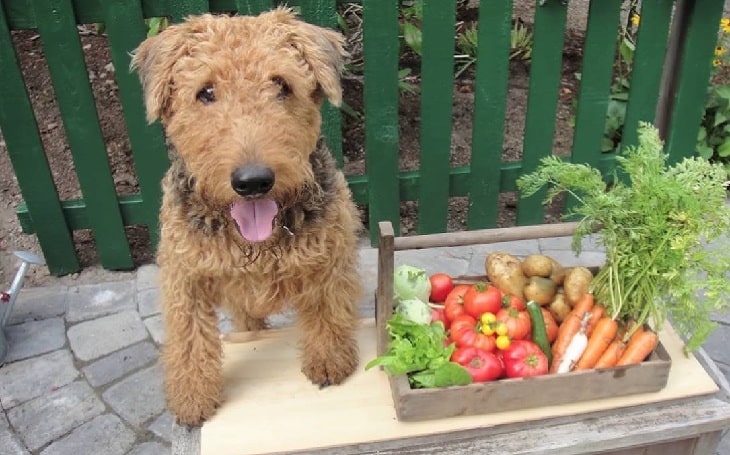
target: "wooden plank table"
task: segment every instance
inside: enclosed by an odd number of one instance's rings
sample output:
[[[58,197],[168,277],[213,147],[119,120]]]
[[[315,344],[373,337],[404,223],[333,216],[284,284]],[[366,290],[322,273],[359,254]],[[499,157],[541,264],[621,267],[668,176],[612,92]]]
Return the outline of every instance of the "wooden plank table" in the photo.
[[[712,378],[716,371],[711,363],[704,368],[696,356],[685,357],[681,351],[681,341],[670,328],[659,334],[672,358],[672,368],[666,388],[659,392],[542,408],[420,422],[399,422],[396,418],[387,377],[378,368],[365,372],[361,367],[344,385],[319,390],[310,384],[299,371],[296,328],[253,333],[229,334],[224,343],[225,402],[214,418],[203,426],[202,431],[176,427],[173,432],[173,455],[229,455],[295,453],[338,454],[419,454],[432,453],[455,454],[554,455],[589,454],[654,455],[712,455],[724,429],[730,427],[730,407],[726,393]],[[373,320],[364,320],[358,334],[362,365],[375,356],[375,326]]]

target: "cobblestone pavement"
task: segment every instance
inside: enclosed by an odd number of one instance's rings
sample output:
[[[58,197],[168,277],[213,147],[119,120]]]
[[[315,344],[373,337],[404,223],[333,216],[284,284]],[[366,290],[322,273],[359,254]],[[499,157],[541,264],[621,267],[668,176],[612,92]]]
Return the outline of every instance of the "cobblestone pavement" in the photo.
[[[6,329],[10,349],[5,365],[0,368],[0,455],[78,455],[93,454],[116,455],[163,455],[171,452],[172,418],[166,410],[162,390],[159,348],[164,336],[159,304],[159,291],[156,283],[157,267],[150,265],[139,268],[134,280],[75,286],[32,288],[22,290]],[[398,252],[395,261],[425,268],[430,273],[442,271],[456,275],[483,274],[484,260],[489,251],[501,250],[520,255],[539,253],[550,255],[565,265],[600,265],[605,257],[593,241],[585,242],[582,254],[576,257],[570,248],[570,238],[553,238],[468,247],[439,248]],[[728,379],[730,376],[730,314],[717,317],[720,326],[704,347]],[[362,317],[373,317],[373,296],[377,273],[377,250],[363,247],[360,258],[361,272],[368,296],[360,304]],[[730,437],[724,437],[717,455],[730,455]],[[222,315],[220,321],[221,331],[230,331],[231,321]],[[289,324],[288,318],[276,318],[275,325]]]

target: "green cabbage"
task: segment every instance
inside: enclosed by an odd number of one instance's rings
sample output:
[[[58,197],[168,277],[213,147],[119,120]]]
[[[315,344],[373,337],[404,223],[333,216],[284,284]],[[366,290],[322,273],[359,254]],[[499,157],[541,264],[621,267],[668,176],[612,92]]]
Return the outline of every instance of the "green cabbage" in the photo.
[[[400,301],[396,307],[395,313],[402,315],[408,321],[419,324],[430,324],[432,311],[428,304],[418,299],[414,298]]]
[[[396,301],[402,301],[416,298],[424,302],[428,302],[430,297],[431,287],[429,278],[425,270],[404,264],[397,267],[394,272],[394,279],[393,283],[394,297]]]

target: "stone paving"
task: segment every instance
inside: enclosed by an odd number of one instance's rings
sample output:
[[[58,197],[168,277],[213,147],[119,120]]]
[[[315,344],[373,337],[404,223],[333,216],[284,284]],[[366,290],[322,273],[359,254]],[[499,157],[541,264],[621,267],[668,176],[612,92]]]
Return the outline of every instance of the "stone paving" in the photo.
[[[165,409],[159,360],[159,348],[164,336],[156,280],[157,268],[152,264],[138,269],[134,280],[75,286],[22,289],[5,331],[10,347],[7,361],[0,369],[0,455],[163,455],[171,453],[172,417]],[[483,274],[484,258],[490,251],[501,250],[523,255],[541,252],[552,256],[564,265],[600,265],[605,257],[594,241],[586,241],[581,255],[576,257],[570,248],[570,238],[553,238],[468,247],[441,248],[396,252],[396,262],[425,268],[429,273],[442,271],[456,275]],[[730,315],[719,315],[720,326],[704,347],[726,377],[730,379]],[[367,291],[359,309],[363,317],[373,317],[373,296],[377,274],[377,251],[365,246],[360,252],[360,269]],[[716,455],[730,455],[730,437],[724,437]],[[221,314],[220,326],[223,332],[231,329],[231,321]],[[287,325],[291,318],[286,316],[273,319],[274,325]]]

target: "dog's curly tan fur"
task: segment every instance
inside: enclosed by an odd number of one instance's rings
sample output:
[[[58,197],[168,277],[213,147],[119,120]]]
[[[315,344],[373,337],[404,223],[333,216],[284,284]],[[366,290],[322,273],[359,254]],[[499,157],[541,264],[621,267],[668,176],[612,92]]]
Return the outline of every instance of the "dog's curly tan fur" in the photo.
[[[344,53],[340,34],[300,21],[287,9],[280,8],[252,18],[204,15],[190,18],[143,42],[133,55],[132,66],[140,72],[149,122],[161,118],[170,145],[172,164],[163,181],[164,194],[161,212],[161,239],[158,252],[165,331],[163,354],[167,403],[179,423],[197,425],[212,415],[222,399],[221,351],[216,310],[221,306],[231,313],[238,330],[264,329],[266,315],[293,307],[301,329],[302,371],[313,383],[321,386],[343,382],[357,367],[358,355],[353,329],[357,322],[356,306],[361,290],[357,269],[357,235],[361,224],[345,180],[320,138],[320,108],[325,96],[337,106],[342,98],[339,77]],[[275,216],[253,242],[234,213],[234,205],[261,203],[264,199],[276,201]],[[241,196],[233,183],[235,170],[251,165],[269,168],[275,177],[273,187],[258,194]]]

